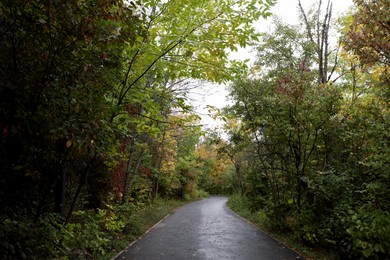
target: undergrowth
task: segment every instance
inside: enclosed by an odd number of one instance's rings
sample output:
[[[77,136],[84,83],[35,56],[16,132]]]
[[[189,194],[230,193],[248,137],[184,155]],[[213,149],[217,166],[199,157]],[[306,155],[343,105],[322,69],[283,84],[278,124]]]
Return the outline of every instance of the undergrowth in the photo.
[[[298,252],[307,259],[319,259],[330,260],[336,259],[338,257],[324,250],[311,248],[303,244],[297,236],[293,232],[289,232],[285,230],[283,232],[279,231],[275,231],[272,227],[272,220],[269,219],[264,210],[260,210],[253,212],[250,209],[250,203],[248,199],[244,196],[240,194],[235,194],[230,196],[227,204],[229,208],[239,215],[247,220],[269,235],[275,238],[290,248]]]
[[[177,208],[188,202],[188,201],[156,199],[148,204],[139,205],[134,203],[128,203],[124,205],[105,205],[103,208],[94,210],[81,210],[74,213],[71,223],[64,225],[63,219],[56,214],[46,214],[35,224],[26,221],[23,216],[2,217],[0,220],[0,255],[5,256],[1,259],[110,259],[126,247],[129,243],[133,241],[143,234],[156,223]]]

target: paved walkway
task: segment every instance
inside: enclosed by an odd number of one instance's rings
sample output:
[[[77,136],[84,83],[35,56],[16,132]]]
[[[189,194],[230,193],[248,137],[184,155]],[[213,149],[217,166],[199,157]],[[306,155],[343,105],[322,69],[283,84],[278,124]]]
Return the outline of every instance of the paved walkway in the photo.
[[[141,239],[133,244],[129,248],[116,258],[117,260],[126,259],[154,260],[175,259],[235,259],[239,260],[254,259],[259,260],[304,259],[293,251],[287,248],[243,220],[230,211],[226,206],[227,197],[211,197],[211,198],[191,203],[179,209],[174,213],[162,221]]]

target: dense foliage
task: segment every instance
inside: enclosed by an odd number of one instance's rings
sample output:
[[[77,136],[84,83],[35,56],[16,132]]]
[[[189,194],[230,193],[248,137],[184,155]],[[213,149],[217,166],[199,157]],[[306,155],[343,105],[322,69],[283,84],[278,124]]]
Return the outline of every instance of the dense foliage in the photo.
[[[0,5],[0,111],[0,254],[7,259],[23,258],[98,257],[113,249],[110,241],[121,233],[136,234],[137,224],[129,218],[134,210],[162,196],[170,198],[191,198],[206,195],[201,189],[220,190],[216,179],[208,176],[214,166],[196,150],[201,134],[198,117],[186,101],[187,91],[203,81],[221,82],[229,80],[245,70],[245,63],[228,60],[228,51],[243,47],[258,38],[251,23],[260,17],[269,15],[269,7],[273,1],[239,1],[226,0],[204,1],[172,0],[168,1],[76,0],[65,1],[59,0],[4,0]]]
[[[389,113],[389,30],[388,1],[356,1],[357,9],[340,20],[341,35],[338,47],[331,46],[328,40],[331,30],[331,4],[327,6],[326,11],[321,11],[321,5],[309,15],[300,6],[302,22],[300,28],[284,24],[275,19],[273,31],[262,35],[257,50],[257,61],[251,76],[237,80],[231,86],[230,95],[235,103],[225,110],[229,116],[237,119],[238,123],[229,132],[231,150],[240,151],[234,155],[241,165],[240,173],[243,179],[243,193],[247,206],[251,211],[256,212],[275,230],[294,233],[298,238],[308,245],[334,251],[343,259],[359,259],[363,258],[384,259],[390,257],[390,215],[390,203],[388,192],[390,186]]]
[[[253,21],[270,15],[269,9],[276,1],[242,0],[160,0],[125,1],[121,0],[5,0],[0,3],[0,181],[0,253],[4,259],[37,258],[103,258],[125,245],[118,242],[142,234],[143,217],[158,211],[153,220],[165,215],[160,199],[190,199],[203,197],[210,193],[240,192],[235,201],[254,212],[273,229],[292,232],[306,244],[335,251],[342,258],[388,258],[390,253],[389,181],[389,72],[389,2],[385,0],[370,1],[356,0],[356,10],[338,21],[340,37],[339,48],[329,44],[333,24],[331,4],[306,13],[300,4],[302,22],[299,27],[286,25],[275,18],[273,31],[259,35],[253,27]],[[218,83],[232,81],[231,96],[234,104],[223,112],[225,138],[218,137],[218,133],[203,133],[198,118],[187,101],[188,92],[206,81]],[[249,74],[245,63],[228,59],[228,52],[257,42],[257,62]]]

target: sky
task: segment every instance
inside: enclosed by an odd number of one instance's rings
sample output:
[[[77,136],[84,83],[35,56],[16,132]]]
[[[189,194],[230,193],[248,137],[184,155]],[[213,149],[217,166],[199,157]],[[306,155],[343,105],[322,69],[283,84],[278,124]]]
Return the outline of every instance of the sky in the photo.
[[[202,118],[201,123],[204,127],[212,129],[221,125],[220,121],[214,121],[211,117],[207,116],[207,112],[206,105],[214,106],[218,108],[222,108],[228,105],[227,95],[226,86],[222,85],[213,85],[209,84],[197,91],[198,93],[195,97],[193,103],[196,110]],[[294,24],[298,23],[298,0],[278,0],[276,5],[271,8],[272,14],[279,16],[285,23]],[[340,14],[348,10],[353,4],[352,0],[332,0],[333,7],[332,11],[333,17],[337,17]],[[232,53],[230,58],[243,60],[246,59],[253,59],[254,55],[251,49],[241,49],[236,53]],[[272,18],[265,20],[263,19],[256,22],[255,27],[260,32],[266,31],[270,29]],[[314,3],[315,5],[319,2],[316,0],[301,0],[301,4],[306,12]],[[326,8],[327,0],[322,0],[322,4],[323,8]]]

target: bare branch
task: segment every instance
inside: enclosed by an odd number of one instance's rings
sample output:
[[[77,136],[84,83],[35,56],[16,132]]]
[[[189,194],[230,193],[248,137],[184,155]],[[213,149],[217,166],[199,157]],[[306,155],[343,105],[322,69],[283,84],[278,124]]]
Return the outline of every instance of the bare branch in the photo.
[[[339,50],[341,49],[341,42],[339,42],[339,44],[337,48],[336,47],[336,52],[335,57],[334,64],[328,77],[327,80],[328,81],[330,80],[335,70],[338,65],[339,60],[338,57]]]
[[[309,23],[305,12],[301,4],[301,1],[299,0],[298,3],[298,5],[300,9],[302,14],[307,28],[308,34],[308,36],[311,42],[315,43],[312,35],[311,27]]]

